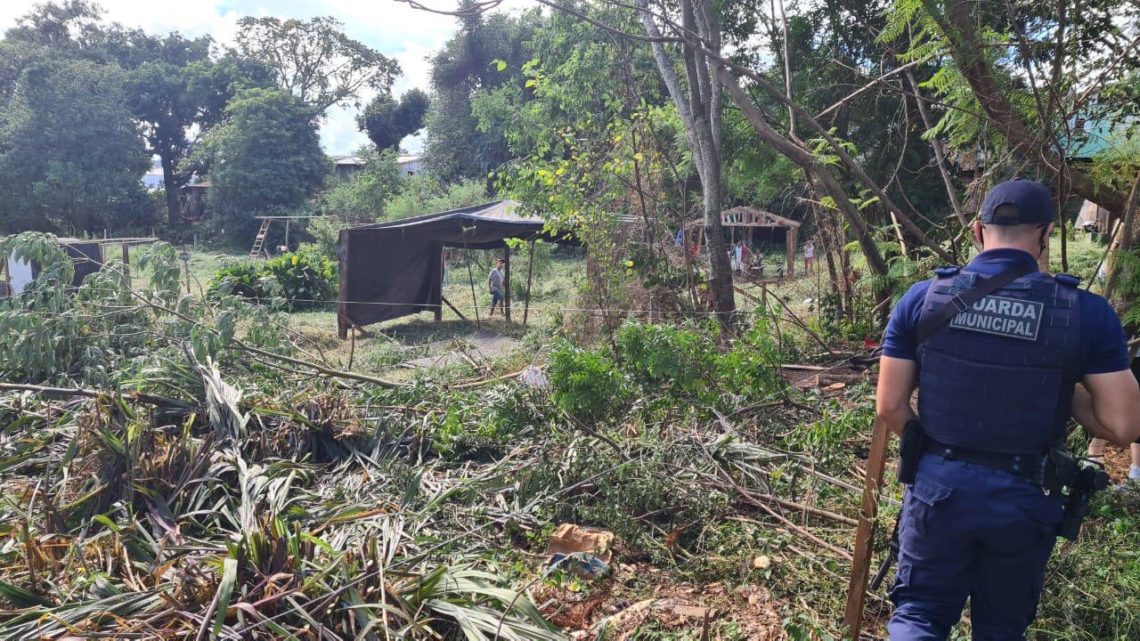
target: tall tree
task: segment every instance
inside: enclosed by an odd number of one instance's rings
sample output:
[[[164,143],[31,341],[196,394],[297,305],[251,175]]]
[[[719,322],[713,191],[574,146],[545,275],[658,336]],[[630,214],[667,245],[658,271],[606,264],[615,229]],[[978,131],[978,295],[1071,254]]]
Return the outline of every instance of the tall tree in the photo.
[[[65,0],[61,2],[48,2],[36,5],[32,11],[18,19],[15,27],[6,32],[7,39],[24,41],[50,48],[58,52],[67,51],[73,52],[82,51],[96,51],[106,35],[102,24],[102,10],[98,5],[87,0]]]
[[[1111,79],[1103,69],[1081,64],[1082,59],[1096,61],[1110,70],[1125,61],[1137,64],[1136,40],[1129,41],[1113,24],[1118,18],[1123,23],[1131,20],[1133,32],[1139,11],[1125,2],[1095,2],[1085,6],[1060,1],[1056,12],[1027,5],[1020,11],[1014,6],[977,7],[965,0],[948,0],[904,13],[901,20],[911,16],[925,21],[924,35],[933,40],[936,49],[947,52],[987,122],[1002,137],[1013,153],[1033,164],[1041,174],[1057,182],[1062,191],[1072,191],[1115,212],[1124,212],[1127,196],[1125,192],[1097,182],[1093,176],[1067,162],[1067,150],[1079,136],[1069,132],[1067,125],[1075,117],[1086,116],[1087,102]],[[1004,45],[1022,68],[999,70],[988,34],[998,33],[994,26],[1004,27],[1013,34],[1012,45]],[[1051,75],[1036,60],[1040,50],[1048,50],[1048,44],[1030,38],[1031,27],[1038,33],[1052,34],[1057,44],[1049,56],[1053,62]],[[1030,91],[1010,91],[1007,78],[1022,73]],[[1028,110],[1010,98],[1018,92],[1028,100]],[[1104,44],[1105,51],[1096,51],[1098,41]],[[1063,73],[1068,68],[1074,75]]]
[[[179,188],[186,182],[176,172],[177,164],[189,148],[188,131],[193,124],[205,124],[200,121],[199,97],[191,89],[193,77],[211,63],[209,57],[212,40],[207,37],[187,39],[176,33],[161,37],[150,36],[140,30],[117,34],[109,48],[127,70],[126,91],[130,109],[139,122],[150,151],[159,157],[162,170],[168,221],[172,226],[180,223]]]
[[[415,134],[423,128],[425,117],[430,102],[427,94],[419,89],[410,89],[398,101],[389,94],[378,94],[357,118],[359,129],[367,134],[378,150],[384,150],[398,147],[400,143],[406,136]]]
[[[321,149],[311,107],[296,97],[277,89],[252,88],[240,91],[226,108],[226,120],[209,131],[195,153],[208,169],[211,181],[210,199],[215,211],[236,222],[248,221],[254,215],[272,213],[299,206],[320,188],[330,170],[327,159]]]
[[[704,47],[681,47],[681,60],[675,59],[660,40],[661,32],[654,14],[650,12],[648,0],[637,0],[640,16],[646,32],[652,39],[651,44],[660,73],[685,127],[702,190],[704,222],[707,233],[710,268],[709,286],[715,309],[723,321],[728,321],[735,308],[732,274],[721,225],[722,199],[722,178],[721,166],[723,145],[722,114],[723,95],[717,76],[722,39],[719,19],[711,3],[691,0],[678,0],[682,27],[700,38]],[[684,69],[685,84],[677,75],[677,67]]]
[[[525,81],[520,69],[532,57],[527,44],[539,19],[537,12],[528,12],[516,17],[500,14],[482,15],[473,0],[467,0],[459,12],[461,23],[459,31],[432,59],[432,80],[433,98],[426,120],[427,134],[425,157],[432,174],[446,181],[462,177],[486,179],[488,173],[510,159],[511,155],[501,130],[481,131],[472,112],[472,96],[478,92],[489,91],[508,83],[522,88]]]
[[[385,94],[400,71],[397,62],[345,35],[342,23],[331,17],[316,17],[309,20],[283,20],[273,17],[245,17],[239,20],[236,39],[237,49],[242,55],[262,62],[270,68],[278,86],[308,104],[316,115],[321,115],[331,106],[344,103],[358,104],[361,92],[368,87]]]
[[[107,50],[128,71],[126,87],[129,105],[141,128],[151,152],[159,157],[162,169],[168,220],[172,226],[180,222],[179,191],[192,175],[192,166],[181,167],[195,141],[190,134],[193,130],[199,137],[223,119],[225,105],[242,88],[273,86],[270,70],[255,60],[238,58],[233,52],[215,61],[210,54],[212,40],[207,37],[188,40],[175,32],[159,38],[142,32],[113,29],[108,37]]]
[[[101,232],[108,228],[141,230],[153,222],[153,207],[143,191],[139,180],[149,165],[145,148],[126,104],[125,75],[119,67],[56,55],[46,50],[24,67],[18,78],[19,91],[0,110],[0,194],[0,222],[10,231],[29,229],[57,229],[66,233]]]

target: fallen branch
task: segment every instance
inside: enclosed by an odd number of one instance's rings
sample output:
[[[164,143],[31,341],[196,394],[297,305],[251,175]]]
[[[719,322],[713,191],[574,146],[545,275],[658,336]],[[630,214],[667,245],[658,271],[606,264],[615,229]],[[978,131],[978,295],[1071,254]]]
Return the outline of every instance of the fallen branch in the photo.
[[[819,372],[829,371],[835,367],[824,367],[807,365],[791,364],[781,364],[780,368],[786,369]]]
[[[527,371],[528,368],[512,373],[488,379],[476,380],[448,386],[451,389],[469,389],[492,383],[510,380],[518,377]]]
[[[71,398],[75,397],[94,398],[113,396],[122,396],[143,403],[160,407],[191,411],[193,406],[184,402],[134,391],[120,392],[79,388],[68,388],[52,387],[28,384],[0,383],[0,391],[25,391],[60,398]]]
[[[717,471],[722,480],[727,483],[748,503],[760,508],[788,528],[810,541],[828,550],[847,561],[851,561],[852,557],[849,552],[830,543],[791,521],[770,507],[767,495],[756,495],[746,488],[741,486],[722,468],[718,466]],[[855,521],[846,517],[808,506],[799,505],[782,499],[774,501],[782,506],[791,509],[803,510],[819,516],[827,516],[846,523]]]

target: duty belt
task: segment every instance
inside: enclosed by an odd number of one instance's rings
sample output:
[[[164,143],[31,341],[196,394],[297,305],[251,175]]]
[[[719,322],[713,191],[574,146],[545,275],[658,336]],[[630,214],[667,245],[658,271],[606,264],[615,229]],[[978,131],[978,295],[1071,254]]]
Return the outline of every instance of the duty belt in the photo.
[[[1045,486],[1048,457],[1045,453],[1037,455],[1018,455],[1003,453],[985,452],[942,443],[926,436],[922,447],[925,452],[943,457],[949,460],[956,460],[1006,472]]]

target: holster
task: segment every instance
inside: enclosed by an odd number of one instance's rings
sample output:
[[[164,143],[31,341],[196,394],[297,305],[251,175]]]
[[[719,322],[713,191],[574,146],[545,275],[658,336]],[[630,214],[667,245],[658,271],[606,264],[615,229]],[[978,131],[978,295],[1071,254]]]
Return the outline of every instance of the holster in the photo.
[[[926,438],[925,433],[917,420],[911,420],[906,426],[901,438],[897,476],[900,483],[908,485],[913,484],[915,480],[919,463],[924,451]]]
[[[1096,492],[1106,488],[1109,481],[1107,474],[1099,463],[1076,457],[1060,446],[1050,450],[1045,468],[1043,487],[1050,492],[1057,492],[1065,497],[1064,511],[1059,535],[1069,540],[1076,540],[1079,534],[1080,527],[1089,514],[1091,499]]]

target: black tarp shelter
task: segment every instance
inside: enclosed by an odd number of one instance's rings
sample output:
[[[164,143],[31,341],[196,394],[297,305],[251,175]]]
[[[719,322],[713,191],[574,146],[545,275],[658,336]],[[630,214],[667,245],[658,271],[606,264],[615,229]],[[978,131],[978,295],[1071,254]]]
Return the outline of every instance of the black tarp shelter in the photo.
[[[506,239],[543,240],[564,243],[575,243],[565,238],[550,236],[544,232],[545,222],[542,218],[520,215],[518,202],[504,200],[428,215],[349,228],[340,232],[338,246],[340,281],[338,308],[338,334],[344,339],[352,326],[359,327],[425,311],[442,312],[442,252],[445,247],[486,250],[504,248]]]

